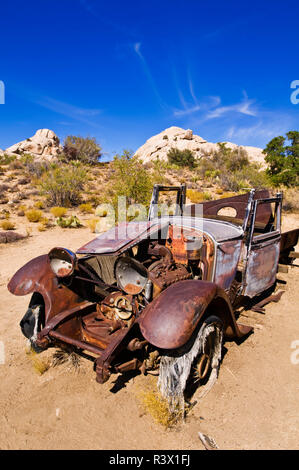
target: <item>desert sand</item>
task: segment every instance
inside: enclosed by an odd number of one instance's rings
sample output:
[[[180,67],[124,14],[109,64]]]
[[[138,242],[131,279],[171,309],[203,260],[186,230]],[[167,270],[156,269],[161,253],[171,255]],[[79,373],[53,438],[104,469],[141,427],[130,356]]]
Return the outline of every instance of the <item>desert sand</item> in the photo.
[[[286,291],[279,302],[266,305],[265,315],[246,310],[239,320],[255,327],[254,333],[239,345],[233,342],[226,342],[218,381],[209,394],[197,402],[185,422],[168,431],[156,422],[146,411],[139,397],[140,391],[150,384],[155,388],[156,377],[137,375],[124,382],[116,375],[103,385],[96,383],[92,363],[83,358],[80,371],[68,370],[64,365],[49,368],[43,375],[38,375],[32,365],[32,361],[25,351],[25,339],[20,332],[19,323],[27,308],[29,297],[15,297],[8,292],[6,285],[14,272],[33,257],[45,253],[55,245],[64,246],[74,250],[94,237],[87,228],[65,230],[55,227],[18,242],[0,245],[0,341],[4,344],[5,360],[0,366],[0,449],[167,449],[200,450],[204,448],[198,437],[198,431],[213,437],[220,449],[299,449],[299,406],[298,402],[299,384],[299,365],[292,361],[294,341],[299,341],[299,318],[298,311],[299,289],[299,262],[289,269],[288,274],[278,274],[278,278],[287,282],[278,284],[278,288]],[[299,215],[284,215],[284,230],[299,227]],[[41,353],[41,357],[52,356],[54,349]]]

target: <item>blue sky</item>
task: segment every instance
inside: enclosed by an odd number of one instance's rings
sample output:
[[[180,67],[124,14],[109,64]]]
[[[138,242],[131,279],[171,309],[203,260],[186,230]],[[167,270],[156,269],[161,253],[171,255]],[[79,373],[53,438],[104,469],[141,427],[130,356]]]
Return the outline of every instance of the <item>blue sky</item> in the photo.
[[[108,159],[125,148],[134,151],[150,137],[173,125],[192,129],[195,133],[212,142],[229,140],[238,144],[264,147],[271,138],[299,128],[299,106],[291,103],[291,82],[299,79],[299,27],[299,6],[297,1],[289,0],[236,1],[166,0],[132,1],[60,0],[18,1],[0,2],[0,79],[5,85],[5,104],[0,104],[0,148],[5,148],[32,135],[40,128],[50,128],[63,140],[65,136],[71,134],[96,137]]]

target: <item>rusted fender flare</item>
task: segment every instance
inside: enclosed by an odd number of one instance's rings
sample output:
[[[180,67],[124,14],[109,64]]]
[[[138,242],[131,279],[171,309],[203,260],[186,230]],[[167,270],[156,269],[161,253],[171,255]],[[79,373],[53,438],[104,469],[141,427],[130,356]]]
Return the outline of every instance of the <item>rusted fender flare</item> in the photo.
[[[138,321],[141,332],[145,339],[158,348],[167,349],[176,349],[186,344],[201,319],[207,311],[220,317],[224,324],[224,331],[226,336],[239,338],[250,332],[253,328],[237,324],[228,298],[224,291],[214,283],[206,281],[196,280],[186,280],[177,282],[166,289],[144,309],[137,321]]]
[[[50,268],[49,260],[48,255],[42,255],[33,259],[27,263],[14,274],[7,286],[8,290],[13,294],[17,296],[22,296],[36,291],[40,288],[43,278],[48,277],[52,278],[54,275]]]
[[[33,293],[38,293],[42,295],[45,305],[45,321],[62,311],[80,304],[82,301],[79,296],[63,285],[60,285],[57,278],[51,269],[48,255],[41,255],[31,260],[16,272],[7,285],[8,290],[13,294],[17,296],[21,296]]]

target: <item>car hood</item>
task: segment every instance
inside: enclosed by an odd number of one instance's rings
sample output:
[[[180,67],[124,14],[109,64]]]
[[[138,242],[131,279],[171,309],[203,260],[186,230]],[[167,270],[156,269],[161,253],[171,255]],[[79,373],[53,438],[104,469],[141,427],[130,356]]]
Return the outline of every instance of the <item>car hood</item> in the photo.
[[[168,228],[170,224],[180,227],[193,229],[211,236],[214,241],[218,243],[223,241],[237,239],[243,236],[243,232],[242,228],[230,223],[216,220],[201,218],[172,216],[174,217],[163,217],[154,219],[150,221],[134,222],[122,222],[107,231],[102,233],[97,237],[81,247],[77,250],[77,254],[118,254],[137,244],[142,240],[148,238],[155,240],[159,238],[166,239],[168,235]]]

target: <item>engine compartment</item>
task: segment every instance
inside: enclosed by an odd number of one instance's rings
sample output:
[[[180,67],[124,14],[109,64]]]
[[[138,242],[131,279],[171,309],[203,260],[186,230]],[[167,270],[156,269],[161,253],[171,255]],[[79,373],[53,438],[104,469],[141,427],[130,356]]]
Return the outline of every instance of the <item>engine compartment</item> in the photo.
[[[102,382],[107,380],[111,372],[122,372],[126,370],[140,369],[145,373],[155,370],[159,363],[160,352],[143,337],[137,321],[144,309],[168,287],[177,282],[195,279],[210,280],[213,266],[214,244],[211,238],[198,230],[181,228],[179,232],[174,233],[173,226],[169,225],[166,237],[148,237],[137,241],[120,252],[114,252],[110,254],[86,254],[79,256],[63,248],[56,247],[49,252],[49,264],[60,287],[74,293],[85,302],[90,302],[89,306],[65,319],[50,335],[54,342],[62,340],[82,349],[88,346],[89,350],[98,350],[101,355],[96,361],[97,381]],[[121,362],[116,362],[115,351],[122,349]],[[105,356],[109,359],[105,365]]]

